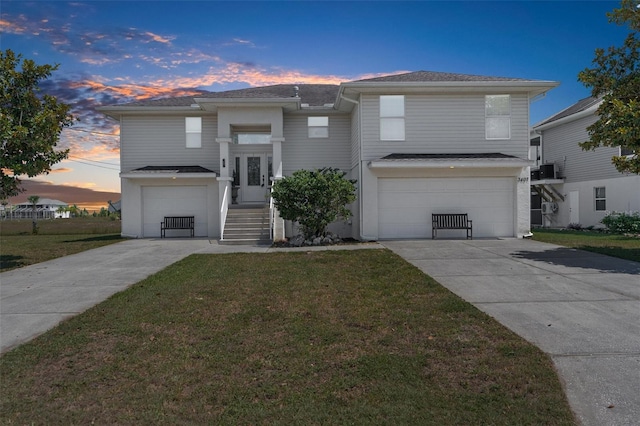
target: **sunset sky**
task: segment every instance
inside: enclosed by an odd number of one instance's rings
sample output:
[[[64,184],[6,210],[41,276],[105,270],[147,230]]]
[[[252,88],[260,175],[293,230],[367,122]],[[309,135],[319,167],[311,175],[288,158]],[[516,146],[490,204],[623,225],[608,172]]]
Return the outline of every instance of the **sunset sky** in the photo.
[[[42,89],[71,105],[80,122],[63,132],[60,146],[71,149],[69,159],[55,166],[52,173],[34,179],[52,184],[111,192],[120,192],[118,124],[95,111],[96,106],[124,103],[140,99],[182,95],[202,90],[216,91],[283,83],[334,83],[405,71],[423,70],[561,81],[561,85],[531,107],[531,123],[540,121],[590,94],[577,80],[578,72],[591,65],[595,48],[621,44],[629,29],[608,23],[606,13],[619,6],[619,2],[583,1],[430,1],[396,2],[290,1],[284,2],[152,1],[25,1],[1,0],[0,45],[40,64],[61,64]]]

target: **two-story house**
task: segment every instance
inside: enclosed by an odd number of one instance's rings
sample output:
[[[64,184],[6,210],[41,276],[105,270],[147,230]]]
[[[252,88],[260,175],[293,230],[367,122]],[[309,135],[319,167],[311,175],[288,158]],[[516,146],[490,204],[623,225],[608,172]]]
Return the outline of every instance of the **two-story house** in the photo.
[[[530,231],[529,110],[531,99],[555,87],[557,82],[419,71],[333,85],[277,85],[103,107],[101,111],[121,122],[122,233],[130,237],[159,237],[161,220],[168,215],[195,215],[195,235],[225,239],[226,218],[232,206],[269,205],[269,184],[298,170],[335,166],[357,181],[357,201],[350,207],[354,215],[348,223],[338,224],[342,236],[365,240],[401,238],[424,238],[431,235],[431,213],[467,213],[473,222],[473,237],[520,237]],[[291,229],[272,219],[274,239],[281,239]],[[460,237],[460,232],[451,231],[441,236]]]
[[[533,126],[533,139],[539,148],[540,168],[532,171],[532,187],[533,191],[532,208],[532,216],[534,224],[549,227],[566,227],[570,225],[597,226],[608,211],[640,211],[640,175],[619,173],[611,162],[613,156],[630,155],[634,153],[621,147],[599,147],[592,151],[583,151],[578,144],[589,139],[587,128],[598,119],[597,111],[602,99],[590,97],[581,100],[547,119]]]

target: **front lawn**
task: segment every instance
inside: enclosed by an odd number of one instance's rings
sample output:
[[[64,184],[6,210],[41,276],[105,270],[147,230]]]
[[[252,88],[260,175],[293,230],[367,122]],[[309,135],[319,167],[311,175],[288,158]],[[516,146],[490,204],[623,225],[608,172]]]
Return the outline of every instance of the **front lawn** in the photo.
[[[68,219],[38,220],[39,232],[36,236],[31,234],[31,220],[6,220],[0,221],[0,272],[18,268],[114,243],[125,240],[120,235],[120,221],[106,218],[81,217]]]
[[[396,424],[453,425],[576,424],[550,360],[545,354],[452,293],[388,250],[360,250],[264,254],[192,255],[1,357],[0,410],[4,424],[301,424]]]
[[[538,241],[550,243],[564,246],[603,254],[624,259],[640,262],[640,238],[636,237],[612,234],[595,231],[589,231],[542,229],[533,229],[533,239]]]

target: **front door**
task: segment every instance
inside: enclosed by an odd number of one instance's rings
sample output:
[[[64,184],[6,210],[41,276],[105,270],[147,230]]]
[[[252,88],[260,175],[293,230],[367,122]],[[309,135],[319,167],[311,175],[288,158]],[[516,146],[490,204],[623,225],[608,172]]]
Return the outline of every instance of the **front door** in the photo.
[[[243,154],[241,162],[241,176],[245,178],[241,180],[241,201],[245,203],[265,203],[268,187],[267,155],[263,153],[255,154]]]
[[[579,191],[569,191],[569,203],[570,219],[570,223],[575,224],[580,223],[579,206]]]

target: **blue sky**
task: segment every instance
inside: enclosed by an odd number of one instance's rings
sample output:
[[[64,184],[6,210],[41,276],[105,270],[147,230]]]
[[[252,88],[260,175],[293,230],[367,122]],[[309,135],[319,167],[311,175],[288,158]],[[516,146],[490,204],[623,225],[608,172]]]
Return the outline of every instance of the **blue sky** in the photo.
[[[60,67],[43,88],[71,105],[81,122],[63,133],[61,145],[71,149],[71,158],[55,166],[54,173],[36,178],[57,185],[119,192],[118,125],[95,111],[95,107],[146,98],[187,94],[199,89],[216,91],[280,83],[335,83],[403,71],[423,70],[560,81],[561,85],[531,106],[531,123],[540,121],[590,94],[577,80],[578,71],[590,66],[596,48],[621,44],[629,29],[609,23],[605,14],[620,5],[615,1],[422,1],[403,2],[335,1],[229,2],[207,1],[25,1],[1,0],[1,50],[10,49],[40,63],[60,63]]]

